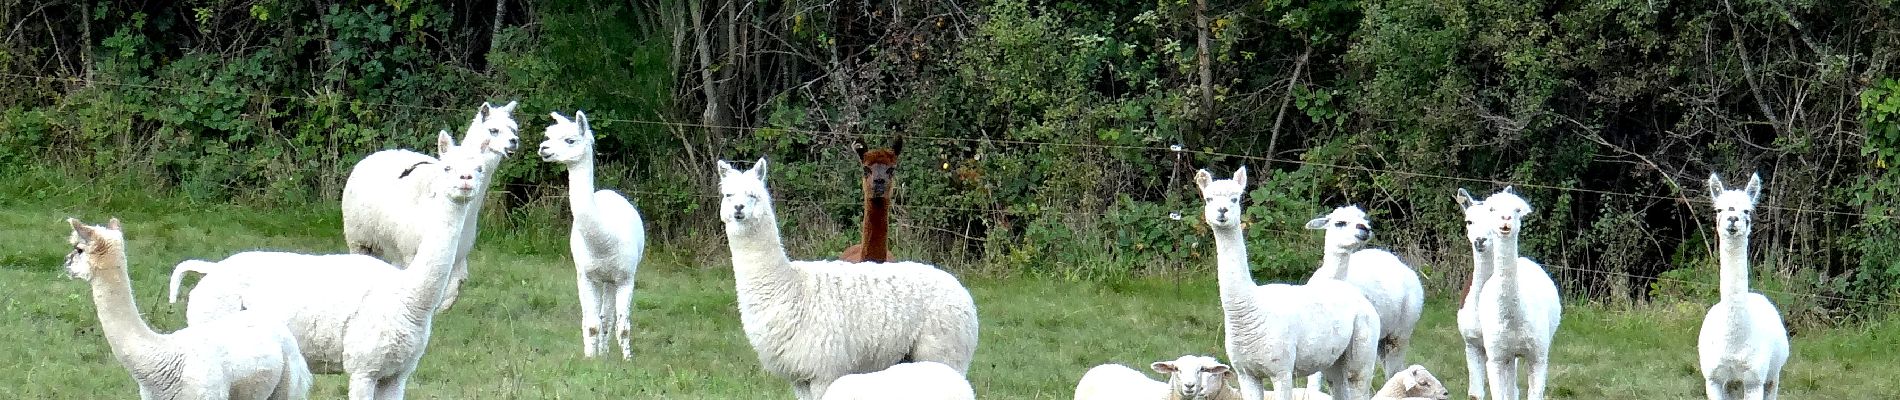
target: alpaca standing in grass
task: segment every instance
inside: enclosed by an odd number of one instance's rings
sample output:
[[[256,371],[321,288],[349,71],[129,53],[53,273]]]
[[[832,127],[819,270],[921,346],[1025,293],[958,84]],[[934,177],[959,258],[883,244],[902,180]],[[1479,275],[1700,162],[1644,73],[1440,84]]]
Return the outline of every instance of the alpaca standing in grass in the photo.
[[[206,274],[191,294],[186,318],[195,326],[245,310],[271,313],[286,319],[312,372],[348,374],[350,399],[403,399],[407,379],[414,373],[426,349],[437,309],[448,289],[465,224],[462,216],[473,211],[476,192],[488,182],[480,150],[488,146],[484,141],[457,148],[445,132],[438,139],[448,151],[441,165],[430,164],[425,167],[442,172],[427,183],[434,191],[430,201],[412,212],[443,214],[432,219],[443,225],[419,228],[429,232],[414,260],[413,268],[402,269],[364,254],[314,255],[274,252],[242,252],[215,263],[189,259],[175,267],[173,283],[187,270]]]
[[[741,322],[747,337],[765,370],[792,383],[795,395],[802,400],[821,399],[831,383],[844,375],[877,371],[902,362],[934,361],[966,374],[978,341],[977,310],[969,293],[953,275],[926,264],[911,262],[874,264],[836,261],[791,261],[785,253],[766,179],[767,162],[761,158],[750,170],[740,171],[719,160],[721,197],[719,214],[728,236]]]
[[[636,208],[622,196],[610,190],[594,190],[594,136],[585,114],[577,111],[573,121],[557,113],[550,113],[557,123],[545,129],[547,139],[540,144],[538,153],[544,161],[559,163],[568,168],[569,196],[573,220],[570,232],[570,249],[577,268],[577,282],[582,318],[583,355],[589,359],[608,351],[609,342],[602,337],[606,329],[611,327],[624,359],[631,359],[631,313],[637,268],[643,258],[645,245],[644,224]]]
[[[1241,224],[1246,173],[1243,166],[1228,180],[1214,180],[1207,170],[1198,171],[1195,178],[1205,200],[1204,217],[1216,239],[1218,279],[1230,362],[1237,372],[1240,392],[1248,400],[1260,400],[1265,390],[1264,380],[1271,380],[1277,398],[1290,399],[1296,383],[1293,377],[1321,373],[1341,399],[1363,399],[1369,393],[1380,332],[1378,313],[1357,288],[1342,280],[1344,271],[1332,279],[1318,279],[1305,285],[1255,285],[1249,270]]]
[[[409,150],[393,149],[373,153],[357,163],[348,178],[342,195],[343,227],[348,250],[353,253],[370,255],[404,268],[413,264],[428,228],[442,226],[445,214],[421,212],[433,190],[427,184],[439,172],[419,167],[439,164],[445,160]],[[497,107],[484,102],[470,122],[462,143],[490,143],[482,147],[483,169],[493,174],[502,160],[518,146],[518,124],[510,116],[518,103],[512,102]],[[451,277],[450,289],[443,299],[442,310],[450,308],[459,296],[459,290],[467,275],[467,258],[478,234],[477,218],[488,187],[484,185],[474,193],[474,211],[461,217],[466,228],[457,251],[457,261]],[[450,149],[439,146],[437,156],[444,156]]]
[[[1457,313],[1458,327],[1465,346],[1468,376],[1468,398],[1472,400],[1483,400],[1488,390],[1485,381],[1487,357],[1484,350],[1483,332],[1478,321],[1478,306],[1481,289],[1492,275],[1496,261],[1494,244],[1490,241],[1487,229],[1480,225],[1479,221],[1489,221],[1488,209],[1482,206],[1482,201],[1472,196],[1464,188],[1458,188],[1454,198],[1461,208],[1466,225],[1466,240],[1471,246],[1474,265],[1461,307]],[[1535,265],[1527,259],[1519,260],[1519,265]]]
[[[1365,212],[1354,206],[1338,207],[1327,215],[1309,221],[1307,229],[1326,230],[1323,263],[1309,280],[1330,279],[1344,272],[1345,280],[1358,288],[1379,313],[1381,330],[1378,351],[1385,377],[1405,369],[1405,353],[1409,347],[1410,339],[1422,311],[1424,294],[1418,275],[1394,254],[1381,249],[1363,248],[1372,235]]]
[[[69,217],[72,232],[69,241],[74,251],[67,256],[65,267],[69,276],[88,281],[102,329],[116,359],[128,369],[138,385],[141,399],[256,399],[307,399],[311,376],[294,338],[281,319],[255,312],[236,313],[226,318],[198,323],[169,334],[155,333],[140,315],[130,286],[123,234],[116,217],[103,227],[89,226]]]
[[[897,156],[901,150],[902,142],[901,136],[889,149],[869,149],[860,153],[864,176],[862,180],[865,212],[862,230],[861,242],[848,247],[841,257],[841,261],[854,262],[886,262],[891,259],[888,247],[889,213],[895,182],[895,175],[897,164]]]
[[[1725,190],[1719,177],[1713,174],[1709,179],[1710,194],[1716,209],[1717,236],[1720,249],[1720,301],[1707,311],[1698,340],[1699,366],[1705,380],[1706,394],[1710,400],[1747,399],[1774,399],[1778,397],[1780,373],[1789,355],[1788,336],[1777,309],[1765,296],[1749,291],[1748,243],[1754,208],[1763,185],[1758,175],[1753,175],[1743,190]]]
[[[1540,400],[1544,398],[1548,373],[1549,354],[1553,338],[1561,320],[1561,305],[1558,291],[1546,272],[1534,262],[1519,257],[1518,245],[1524,219],[1533,210],[1529,204],[1506,188],[1482,201],[1484,219],[1476,221],[1495,247],[1494,275],[1486,282],[1479,295],[1478,321],[1483,337],[1488,382],[1493,396],[1500,400],[1516,400],[1518,396],[1517,380],[1519,366],[1526,366],[1528,370],[1528,399]]]

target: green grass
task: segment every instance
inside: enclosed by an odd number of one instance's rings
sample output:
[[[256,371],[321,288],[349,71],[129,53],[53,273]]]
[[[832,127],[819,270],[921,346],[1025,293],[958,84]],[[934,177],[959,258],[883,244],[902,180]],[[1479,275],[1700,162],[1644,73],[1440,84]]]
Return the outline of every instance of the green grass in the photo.
[[[407,390],[414,398],[787,398],[788,385],[761,371],[740,330],[722,234],[708,231],[687,243],[657,242],[638,279],[634,362],[581,359],[573,272],[565,246],[565,218],[539,224],[490,222],[471,262],[472,277],[457,308],[437,318],[430,350]],[[173,203],[162,199],[71,191],[46,197],[87,198],[85,207],[50,206],[50,200],[0,200],[0,306],[0,382],[0,398],[126,398],[137,390],[105,345],[84,283],[67,279],[60,270],[68,231],[60,219],[72,215],[97,223],[112,215],[124,219],[136,295],[153,327],[166,332],[183,326],[183,307],[163,303],[165,278],[174,264],[187,258],[220,258],[234,252],[260,248],[328,252],[342,248],[334,205],[296,212]],[[980,396],[988,398],[1067,398],[1078,377],[1092,365],[1114,362],[1138,366],[1191,353],[1224,356],[1211,265],[1182,276],[1094,282],[1025,277],[965,276],[983,316],[981,344],[969,375]],[[1569,304],[1553,355],[1552,395],[1561,399],[1649,398],[1700,399],[1694,342],[1705,304],[1655,305],[1626,309]],[[1789,399],[1873,398],[1900,391],[1900,322],[1892,319],[1852,326],[1804,330],[1795,339],[1782,393]],[[1462,348],[1457,339],[1451,299],[1431,298],[1414,340],[1410,361],[1428,366],[1459,394],[1465,386]],[[343,378],[322,375],[313,390],[315,398],[341,398],[346,394]]]

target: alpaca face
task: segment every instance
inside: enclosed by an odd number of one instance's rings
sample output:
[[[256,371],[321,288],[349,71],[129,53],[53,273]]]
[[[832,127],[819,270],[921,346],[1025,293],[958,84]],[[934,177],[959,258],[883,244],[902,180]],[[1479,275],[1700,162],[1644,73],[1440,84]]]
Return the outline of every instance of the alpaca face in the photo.
[[[1172,361],[1164,361],[1151,364],[1151,368],[1155,371],[1169,376],[1169,384],[1174,392],[1180,393],[1192,399],[1213,398],[1226,387],[1225,383],[1233,374],[1231,368],[1210,357],[1187,355]]]
[[[465,143],[461,146],[455,146],[447,132],[439,132],[439,145],[446,149],[440,160],[443,171],[443,177],[437,181],[436,193],[448,196],[449,200],[460,203],[468,201],[473,198],[475,192],[487,182],[486,177],[484,152],[492,143],[492,139],[486,139],[473,143]]]
[[[1750,181],[1743,189],[1737,190],[1725,189],[1718,175],[1712,174],[1709,180],[1709,186],[1716,213],[1716,225],[1721,235],[1732,237],[1747,236],[1752,225],[1752,215],[1761,190],[1762,183],[1758,174],[1752,175]]]
[[[571,120],[555,112],[550,113],[556,122],[544,130],[547,139],[540,143],[538,154],[544,161],[560,163],[566,165],[573,165],[582,161],[592,154],[593,137],[584,112],[576,112],[576,118]]]
[[[498,154],[505,155],[513,152],[519,145],[518,131],[519,127],[518,123],[512,119],[511,113],[517,107],[517,102],[512,101],[503,106],[493,106],[485,102],[476,113],[464,138],[464,143],[480,141],[482,137],[491,138],[489,146],[484,146],[485,150]]]
[[[1213,228],[1234,228],[1239,226],[1243,208],[1240,200],[1245,194],[1246,171],[1244,166],[1236,170],[1231,179],[1215,180],[1209,172],[1203,169],[1196,172],[1195,182],[1202,192],[1204,200],[1204,219]]]
[[[892,185],[895,180],[894,175],[897,168],[895,151],[886,149],[869,150],[861,155],[861,163],[864,175],[864,187],[867,197],[877,199],[890,199]]]
[[[1346,251],[1352,251],[1361,248],[1372,236],[1370,224],[1362,210],[1355,206],[1338,207],[1327,215],[1311,220],[1307,223],[1306,228],[1325,231],[1325,246],[1329,249],[1338,249]]]
[[[1502,238],[1515,239],[1521,230],[1524,217],[1534,210],[1525,200],[1511,192],[1513,188],[1507,187],[1505,189],[1488,197],[1482,202],[1482,206],[1486,211],[1488,221],[1479,220],[1479,225]]]
[[[1487,254],[1490,248],[1489,237],[1486,227],[1491,219],[1488,208],[1483,206],[1482,201],[1476,199],[1461,187],[1455,196],[1455,200],[1461,205],[1467,236],[1467,240],[1476,252],[1482,254]]]
[[[721,192],[720,211],[720,218],[729,228],[746,226],[753,221],[765,220],[771,206],[771,199],[765,183],[767,159],[761,158],[750,169],[743,171],[736,170],[724,160],[719,161],[718,165],[721,170],[720,187]]]
[[[111,219],[105,227],[88,226],[74,218],[68,218],[67,222],[71,225],[73,230],[68,243],[74,247],[66,258],[64,266],[69,278],[90,281],[94,275],[94,269],[112,265],[118,254],[122,254],[123,244],[123,237],[119,227],[119,221],[115,218]]]

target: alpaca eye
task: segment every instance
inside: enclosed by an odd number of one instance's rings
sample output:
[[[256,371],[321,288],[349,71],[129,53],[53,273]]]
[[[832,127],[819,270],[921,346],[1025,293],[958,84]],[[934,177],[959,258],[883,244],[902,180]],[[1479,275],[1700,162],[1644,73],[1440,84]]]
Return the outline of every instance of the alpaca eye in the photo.
[[[1343,221],[1339,221],[1334,223],[1335,228],[1336,227],[1343,227],[1347,224]]]
[[[452,167],[448,166],[446,166],[442,169],[446,172],[448,172],[452,170]]]
[[[499,133],[499,129],[497,128],[490,128],[489,131],[492,134],[497,134]]]
[[[573,144],[577,141],[573,138],[568,138],[564,140],[565,143],[569,144]]]
[[[82,248],[76,245],[75,245],[73,249],[74,254],[79,254],[84,252]]]
[[[479,166],[475,168],[475,171],[479,173],[484,172],[484,167]]]

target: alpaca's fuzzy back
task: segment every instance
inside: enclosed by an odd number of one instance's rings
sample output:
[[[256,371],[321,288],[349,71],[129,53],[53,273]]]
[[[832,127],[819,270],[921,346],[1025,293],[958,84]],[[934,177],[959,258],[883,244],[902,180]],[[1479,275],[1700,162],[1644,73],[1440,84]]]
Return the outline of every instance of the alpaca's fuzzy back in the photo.
[[[747,336],[768,372],[794,380],[812,379],[818,388],[843,375],[881,370],[904,360],[940,362],[960,372],[967,371],[977,344],[978,325],[976,309],[968,291],[951,275],[932,266],[913,262],[864,264],[829,261],[797,261],[790,264],[799,280],[787,288],[798,293],[767,293],[747,287],[754,283],[741,276],[738,293],[742,320]]]
[[[1363,249],[1350,255],[1346,281],[1359,288],[1379,313],[1382,337],[1410,336],[1421,314],[1424,295],[1418,275],[1393,253],[1377,249]]]
[[[211,323],[243,310],[253,310],[287,320],[290,331],[297,339],[302,354],[313,372],[324,373],[341,372],[344,355],[344,328],[357,314],[378,283],[401,279],[394,267],[377,259],[362,255],[309,255],[273,252],[248,252],[236,254],[219,262],[220,268],[206,275],[190,293],[187,308],[188,323],[193,326]]]
[[[370,255],[400,266],[408,265],[423,239],[423,230],[447,225],[443,213],[417,212],[426,209],[432,192],[429,184],[441,175],[440,162],[434,157],[407,150],[384,150],[369,155],[354,166],[346,182],[342,198],[344,236],[351,252]]]
[[[1255,310],[1246,314],[1256,315],[1263,321],[1255,321],[1242,331],[1229,331],[1228,336],[1229,362],[1246,374],[1253,374],[1263,379],[1271,377],[1271,372],[1291,367],[1294,376],[1304,376],[1319,372],[1337,363],[1370,363],[1376,359],[1376,343],[1380,331],[1378,314],[1358,289],[1345,282],[1334,280],[1321,280],[1305,285],[1270,284],[1257,287]],[[1268,360],[1284,360],[1285,364],[1274,365]]]
[[[309,390],[311,375],[294,336],[282,320],[263,313],[245,312],[202,324],[194,324],[168,335],[171,342],[178,345],[187,363],[202,374],[215,375],[227,385],[233,399],[304,398]],[[275,393],[281,393],[286,397],[270,397]]]

